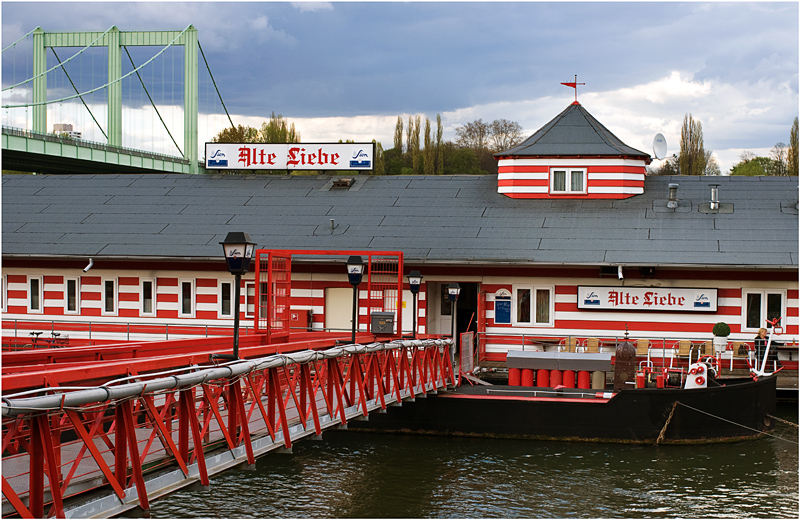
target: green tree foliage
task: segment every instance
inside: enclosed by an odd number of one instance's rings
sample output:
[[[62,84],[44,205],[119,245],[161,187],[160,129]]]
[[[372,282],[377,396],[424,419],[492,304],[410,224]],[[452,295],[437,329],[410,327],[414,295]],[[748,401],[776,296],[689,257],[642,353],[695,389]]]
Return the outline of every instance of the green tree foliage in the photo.
[[[488,123],[478,119],[456,129],[456,145],[471,149],[474,153],[482,170],[486,173],[497,174],[497,162],[493,156],[493,154],[510,148],[522,141],[522,128],[518,123],[502,119]]]
[[[752,152],[744,151],[740,156],[740,161],[733,166],[730,171],[730,175],[747,176],[760,176],[767,175],[767,172],[770,168],[771,159],[766,157],[757,157]]]
[[[414,119],[412,127],[411,139],[409,141],[408,146],[410,150],[412,162],[412,168],[415,174],[421,174],[421,159],[422,159],[420,147],[420,131],[421,119],[418,114]]]
[[[437,113],[437,123],[436,146],[436,164],[435,175],[442,175],[444,170],[444,165],[442,143],[443,128],[440,114]]]
[[[276,115],[273,111],[270,120],[263,123],[259,133],[259,143],[300,143],[300,135],[295,129],[294,123],[290,123],[280,114]]]
[[[401,116],[398,116],[395,130],[394,139],[394,148],[397,152],[402,153],[402,148],[403,126],[403,121]]]
[[[681,132],[680,147],[680,153],[678,159],[681,175],[686,175],[699,176],[705,173],[707,158],[703,143],[702,125],[698,120],[694,120],[691,114],[687,114],[684,119]]]
[[[257,142],[258,134],[258,130],[252,127],[246,127],[242,125],[238,125],[238,127],[230,127],[224,129],[214,137],[212,138],[212,142],[223,143],[252,143]]]
[[[374,145],[375,154],[373,170],[372,175],[385,175],[384,152],[381,143],[373,139],[372,141]]]
[[[798,117],[795,117],[793,123],[790,133],[790,137],[787,155],[787,174],[793,176],[798,176]]]
[[[485,174],[486,172],[482,170],[475,154],[472,149],[460,147],[451,142],[445,142],[442,148],[444,159],[444,175],[460,175],[469,174],[474,175]]]
[[[431,135],[431,128],[430,121],[426,116],[424,134],[424,145],[423,168],[424,175],[433,175],[435,170],[435,151]]]

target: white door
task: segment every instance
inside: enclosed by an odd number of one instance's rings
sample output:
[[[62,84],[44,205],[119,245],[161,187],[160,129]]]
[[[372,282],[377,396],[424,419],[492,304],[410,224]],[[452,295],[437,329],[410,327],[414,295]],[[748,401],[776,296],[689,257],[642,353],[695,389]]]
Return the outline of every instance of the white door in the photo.
[[[325,288],[325,328],[335,331],[352,331],[352,310],[353,288]]]
[[[414,304],[413,295],[410,290],[403,290],[402,315],[402,332],[407,333],[413,331],[413,318]],[[419,299],[416,304],[419,308]]]

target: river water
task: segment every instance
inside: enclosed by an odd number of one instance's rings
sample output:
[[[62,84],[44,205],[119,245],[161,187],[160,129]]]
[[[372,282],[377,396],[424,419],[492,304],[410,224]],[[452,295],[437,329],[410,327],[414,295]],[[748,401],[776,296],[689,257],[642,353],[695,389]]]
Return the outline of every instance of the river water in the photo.
[[[212,478],[210,491],[179,491],[150,504],[152,518],[688,518],[799,518],[797,429],[778,429],[775,433],[793,437],[792,442],[773,438],[728,444],[696,446],[649,446],[439,437],[336,431],[324,432],[322,441],[304,440],[293,445],[293,454],[270,454],[258,460],[255,471],[233,470]],[[797,424],[797,406],[781,407],[779,415]]]

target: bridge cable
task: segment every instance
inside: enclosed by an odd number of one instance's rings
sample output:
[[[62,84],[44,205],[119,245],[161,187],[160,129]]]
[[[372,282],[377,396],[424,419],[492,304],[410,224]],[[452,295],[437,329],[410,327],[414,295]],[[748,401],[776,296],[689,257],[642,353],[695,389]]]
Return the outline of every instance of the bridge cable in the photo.
[[[2,91],[5,91],[32,81],[47,74],[55,69],[59,67],[63,67],[62,62],[45,71],[35,76],[18,83],[2,89]],[[98,37],[86,46],[66,60],[63,63],[67,63],[74,58],[78,56],[93,45],[107,34],[115,26],[112,26]],[[47,103],[38,103],[42,105]],[[18,105],[22,107],[27,105]],[[12,109],[17,107],[8,107]],[[61,101],[62,100],[57,100],[53,102]]]
[[[186,158],[183,152],[175,140],[168,127],[162,117],[158,109],[149,93],[145,84],[135,65],[129,52],[127,46],[123,46],[132,66],[134,67],[134,71],[136,71],[136,75],[140,82],[147,96],[159,119],[166,130],[170,138],[178,150],[182,157]]]
[[[228,118],[232,128],[236,128],[228,112],[219,90],[211,72],[210,66],[207,61],[201,46],[198,39],[198,47],[200,51],[202,57],[209,73],[213,85],[221,102],[223,108]]]
[[[108,139],[107,135],[89,107],[81,95],[79,98],[95,123],[105,138]],[[66,67],[62,67],[63,71],[70,82],[72,86],[76,93],[80,93],[77,87],[74,83],[67,71]],[[50,47],[59,64],[63,64],[57,54],[54,47]]]
[[[53,104],[76,98],[82,95],[90,94],[105,88],[113,84],[120,82],[137,71],[148,65],[163,53],[182,37],[184,33],[192,26],[190,24],[168,44],[146,62],[132,71],[112,81],[100,86],[82,93],[58,99],[33,103],[10,105],[2,105],[2,108],[17,108]],[[20,84],[30,81],[35,78],[31,78]],[[14,86],[3,89],[4,91]]]
[[[18,43],[29,36],[35,31],[36,31],[36,28],[30,31],[22,37],[17,40],[2,50],[2,52],[4,52],[12,47],[13,47]]]

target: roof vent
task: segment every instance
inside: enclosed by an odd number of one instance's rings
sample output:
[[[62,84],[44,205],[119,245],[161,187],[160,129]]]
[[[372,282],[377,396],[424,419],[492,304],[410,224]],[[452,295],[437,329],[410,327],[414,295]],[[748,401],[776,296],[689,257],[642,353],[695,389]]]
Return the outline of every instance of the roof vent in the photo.
[[[354,178],[338,178],[333,180],[331,187],[331,189],[349,189],[352,185],[354,181]]]
[[[679,186],[677,183],[671,183],[668,185],[669,191],[669,196],[667,204],[667,208],[673,209],[678,207],[677,191]]]
[[[715,185],[710,185],[711,191],[711,196],[709,206],[710,210],[718,210],[720,205],[719,201],[718,194],[719,185],[713,184]]]

